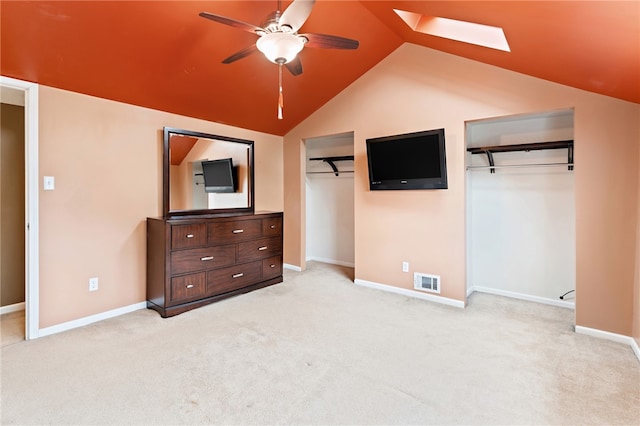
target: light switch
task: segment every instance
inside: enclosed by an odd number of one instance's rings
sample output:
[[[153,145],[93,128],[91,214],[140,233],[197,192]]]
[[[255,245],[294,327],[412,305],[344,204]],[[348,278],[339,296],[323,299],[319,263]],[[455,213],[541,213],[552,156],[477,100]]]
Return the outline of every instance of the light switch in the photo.
[[[55,181],[53,176],[44,176],[44,190],[54,190],[55,186]]]

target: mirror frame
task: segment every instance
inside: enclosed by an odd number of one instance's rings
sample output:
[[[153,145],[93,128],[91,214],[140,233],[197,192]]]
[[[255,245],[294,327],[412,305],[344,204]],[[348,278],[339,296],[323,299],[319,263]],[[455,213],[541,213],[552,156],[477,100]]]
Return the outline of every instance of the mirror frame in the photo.
[[[168,127],[163,127],[163,134],[164,143],[163,162],[163,216],[167,218],[181,216],[204,215],[231,214],[240,214],[244,213],[251,214],[255,213],[255,189],[254,185],[255,181],[254,160],[254,141],[223,136]],[[249,207],[209,209],[177,210],[170,210],[170,140],[172,134],[175,134],[197,138],[205,138],[228,142],[233,142],[248,145],[249,195]]]

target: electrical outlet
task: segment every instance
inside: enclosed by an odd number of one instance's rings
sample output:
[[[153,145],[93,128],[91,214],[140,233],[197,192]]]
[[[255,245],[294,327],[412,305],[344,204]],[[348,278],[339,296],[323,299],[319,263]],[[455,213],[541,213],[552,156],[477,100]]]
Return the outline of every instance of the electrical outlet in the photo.
[[[409,270],[409,262],[404,261],[403,263],[402,261],[402,271],[404,272],[408,272]]]
[[[95,277],[89,279],[89,291],[97,291],[99,287],[99,282],[97,277]]]

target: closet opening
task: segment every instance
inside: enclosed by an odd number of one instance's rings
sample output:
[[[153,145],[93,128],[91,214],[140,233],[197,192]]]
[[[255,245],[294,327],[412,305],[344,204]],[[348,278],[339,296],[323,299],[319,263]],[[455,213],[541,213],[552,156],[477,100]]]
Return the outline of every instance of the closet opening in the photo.
[[[306,172],[305,181],[306,203],[306,261],[316,261],[354,268],[354,237],[355,232],[354,215],[354,133],[350,132],[341,134],[305,139],[306,155]]]
[[[580,150],[574,139],[574,109],[567,109],[540,113],[510,116],[466,122],[467,280],[467,296],[476,291],[511,297],[574,309],[576,284],[575,187],[574,168],[581,165],[574,160],[574,149]]]

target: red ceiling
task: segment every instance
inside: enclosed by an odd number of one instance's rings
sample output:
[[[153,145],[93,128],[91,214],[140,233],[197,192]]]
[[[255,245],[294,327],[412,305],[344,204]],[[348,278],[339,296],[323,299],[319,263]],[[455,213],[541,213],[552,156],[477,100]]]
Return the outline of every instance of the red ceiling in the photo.
[[[296,77],[284,72],[284,120],[277,120],[277,67],[258,53],[228,65],[221,64],[222,59],[254,43],[257,36],[198,17],[198,12],[205,11],[259,25],[276,7],[277,1],[49,1],[4,1],[0,3],[1,24],[0,67],[2,75],[95,96],[269,133],[283,135],[341,91],[403,43],[409,42],[567,85],[640,104],[640,1],[626,1],[318,1],[300,32],[332,34],[360,40],[359,50],[350,51],[305,48],[301,53],[304,73]],[[512,51],[504,52],[412,32],[394,12],[394,8],[420,13],[502,27]]]
[[[198,140],[197,138],[173,134],[170,139],[170,165],[180,165],[185,158],[196,144]]]

